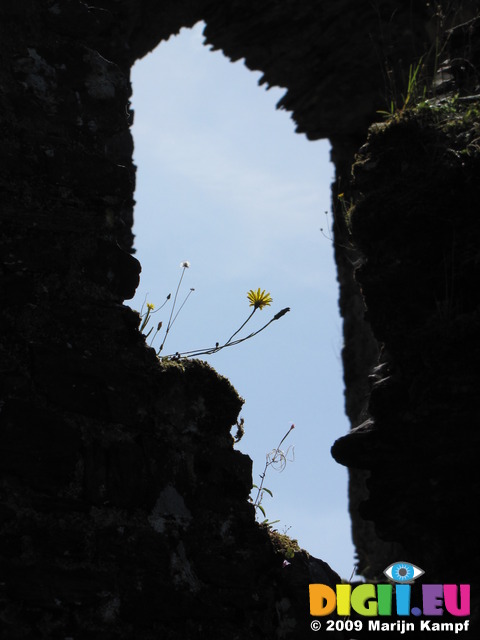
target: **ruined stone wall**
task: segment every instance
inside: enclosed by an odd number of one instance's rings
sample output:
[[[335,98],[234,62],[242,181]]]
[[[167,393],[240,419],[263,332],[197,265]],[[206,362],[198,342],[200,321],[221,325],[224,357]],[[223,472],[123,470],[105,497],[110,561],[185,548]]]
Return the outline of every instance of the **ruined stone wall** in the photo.
[[[334,192],[336,254],[345,339],[344,360],[347,411],[353,426],[374,419],[335,446],[336,458],[354,468],[351,484],[351,513],[361,569],[367,577],[377,574],[397,544],[441,581],[462,579],[454,570],[456,564],[468,573],[469,544],[456,554],[456,539],[469,524],[467,503],[477,499],[471,452],[475,443],[477,354],[476,289],[465,284],[476,269],[475,183],[477,130],[470,116],[450,131],[439,130],[434,122],[404,119],[373,131],[356,164],[353,184],[349,171],[371,123],[408,75],[408,66],[431,49],[436,39],[434,7],[424,2],[351,0],[295,1],[96,0],[88,5],[80,0],[5,0],[0,6],[0,178],[1,198],[0,363],[0,628],[5,638],[300,638],[309,636],[308,582],[337,582],[338,576],[324,563],[298,551],[287,573],[282,570],[283,552],[257,524],[247,499],[251,485],[251,461],[233,448],[230,433],[242,404],[231,384],[198,361],[161,365],[138,331],[138,316],[121,303],[133,296],[141,267],[131,254],[135,174],[132,153],[129,69],[133,63],[173,33],[203,18],[209,44],[263,72],[265,82],[287,88],[280,106],[292,112],[299,131],[311,138],[330,137],[337,175]],[[458,36],[466,69],[479,63],[468,26]],[[411,452],[419,456],[411,480],[401,483],[394,472]],[[384,365],[373,393],[368,377],[380,354]],[[343,191],[353,206],[348,221],[336,195]],[[477,2],[460,2],[466,20],[476,11]],[[438,505],[433,519],[419,508],[426,503]],[[475,87],[474,73],[461,91]],[[439,571],[449,553],[446,575]],[[460,490],[466,503],[454,500]]]
[[[255,522],[254,508],[248,501],[252,481],[250,459],[233,449],[231,431],[243,403],[229,383],[198,361],[162,366],[138,330],[138,316],[121,302],[133,296],[141,267],[131,253],[135,173],[132,156],[129,68],[135,57],[189,22],[185,13],[177,20],[178,6],[166,7],[154,18],[142,4],[114,3],[100,7],[74,2],[10,2],[1,4],[1,129],[4,135],[1,153],[1,315],[0,496],[0,636],[7,638],[185,638],[302,637],[297,620],[308,617],[308,582],[336,582],[339,578],[321,561],[299,552],[287,577],[282,571],[284,552]],[[156,41],[149,39],[148,29],[155,29]]]
[[[355,275],[364,295],[369,322],[382,345],[379,363],[373,374],[368,408],[370,419],[334,445],[334,456],[346,465],[370,469],[369,498],[360,513],[373,520],[383,539],[402,541],[408,557],[428,571],[431,582],[464,580],[475,574],[475,561],[469,544],[454,544],[467,532],[475,540],[477,536],[471,506],[478,503],[479,486],[475,461],[478,450],[478,406],[475,400],[479,362],[478,333],[478,193],[479,148],[476,143],[480,102],[460,99],[431,104],[373,128],[354,166],[355,203],[349,213],[353,237],[364,258]],[[449,548],[449,557],[439,558]]]
[[[479,347],[478,240],[480,228],[478,218],[480,151],[480,50],[478,46],[480,7],[470,7],[459,26],[451,26],[442,35],[441,57],[445,63],[429,98],[417,95],[414,108],[401,107],[383,123],[373,125],[355,160],[344,215],[351,232],[351,238],[361,255],[355,274],[365,302],[366,317],[381,347],[378,365],[371,371],[366,421],[335,443],[332,452],[338,461],[354,469],[368,470],[367,499],[359,507],[360,518],[373,521],[380,539],[402,545],[402,553],[428,573],[429,582],[472,583],[472,612],[478,624],[478,557],[474,543],[478,536],[474,505],[479,503],[480,485],[477,470],[479,410],[477,396],[480,351]]]

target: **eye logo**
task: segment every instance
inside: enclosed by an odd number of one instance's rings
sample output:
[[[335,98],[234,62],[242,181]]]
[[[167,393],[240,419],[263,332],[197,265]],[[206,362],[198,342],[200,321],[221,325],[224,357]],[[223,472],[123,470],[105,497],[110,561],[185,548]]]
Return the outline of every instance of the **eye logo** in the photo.
[[[335,591],[330,585],[320,584],[309,584],[310,612],[311,616],[328,616],[336,610],[336,615],[340,618],[350,616],[352,610],[359,616],[371,618],[379,616],[380,620],[372,619],[368,621],[368,629],[372,631],[398,631],[402,634],[406,632],[415,630],[415,623],[401,618],[410,616],[423,617],[420,621],[420,631],[453,630],[468,629],[469,621],[459,622],[437,622],[426,619],[430,616],[442,616],[445,612],[454,617],[465,617],[470,615],[470,584],[422,584],[417,590],[410,585],[426,572],[417,566],[405,561],[397,561],[388,566],[383,572],[389,580],[389,584],[381,583],[367,583],[355,584],[343,583],[335,585]],[[382,622],[381,617],[394,615],[394,605],[398,620],[391,622]],[[411,599],[412,595],[420,601],[421,607],[412,605]],[[356,619],[354,628],[359,631],[362,627],[362,622]],[[327,630],[334,629],[327,625]]]
[[[420,576],[424,574],[424,571],[415,565],[407,562],[399,561],[392,564],[384,570],[384,573],[389,579],[401,584],[411,584]]]

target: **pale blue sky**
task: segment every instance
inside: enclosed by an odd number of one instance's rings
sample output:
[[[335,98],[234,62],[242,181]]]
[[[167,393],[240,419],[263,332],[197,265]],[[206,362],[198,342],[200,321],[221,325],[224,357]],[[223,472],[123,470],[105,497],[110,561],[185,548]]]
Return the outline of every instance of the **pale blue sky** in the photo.
[[[257,312],[247,327],[258,328],[285,306],[292,311],[250,341],[204,358],[221,374],[228,378],[246,402],[241,415],[245,420],[245,436],[237,447],[254,460],[254,483],[263,469],[266,453],[276,446],[292,422],[297,426],[285,443],[295,445],[295,458],[281,474],[269,469],[265,484],[274,494],[263,501],[269,520],[281,519],[275,527],[298,539],[301,546],[330,565],[344,577],[349,578],[354,564],[347,501],[347,472],[329,456],[333,441],[348,430],[344,407],[341,360],[342,334],[337,302],[338,292],[331,244],[319,230],[327,227],[325,211],[330,209],[330,184],[333,178],[328,141],[311,142],[297,134],[289,113],[274,109],[284,90],[258,87],[259,73],[249,72],[241,61],[233,64],[220,52],[212,52],[204,46],[201,23],[190,30],[183,30],[133,67],[135,161],[138,167],[135,218],[136,250],[143,269],[137,296],[128,304],[139,310],[145,296],[159,307],[169,292],[173,294],[181,274],[180,261],[188,260],[191,264],[184,277],[180,297],[195,288],[166,340],[164,353],[194,349],[225,341],[250,313],[246,292],[259,287],[272,293],[273,306]],[[167,323],[170,306],[153,317]]]

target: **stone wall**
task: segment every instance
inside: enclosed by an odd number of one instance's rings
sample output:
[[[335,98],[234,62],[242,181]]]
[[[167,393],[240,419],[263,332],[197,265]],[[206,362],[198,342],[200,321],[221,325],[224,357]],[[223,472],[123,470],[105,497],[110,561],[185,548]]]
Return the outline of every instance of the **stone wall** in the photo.
[[[263,72],[263,82],[287,88],[279,106],[292,112],[298,130],[312,139],[330,137],[337,178],[333,188],[336,254],[345,340],[344,357],[346,410],[353,427],[368,422],[335,445],[334,455],[351,468],[351,512],[361,571],[373,578],[401,547],[440,580],[470,578],[472,545],[464,539],[460,551],[456,540],[470,526],[469,510],[478,488],[474,473],[477,361],[477,300],[476,275],[477,125],[466,101],[450,130],[424,117],[405,117],[372,129],[350,176],[352,163],[380,109],[404,89],[409,66],[434,49],[440,33],[434,7],[426,2],[347,0],[302,1],[124,0],[5,0],[0,6],[0,127],[4,137],[0,153],[1,216],[0,345],[0,627],[5,638],[301,638],[309,636],[308,582],[336,583],[338,576],[324,563],[298,551],[287,571],[283,571],[284,549],[256,523],[247,499],[251,485],[251,460],[234,450],[230,433],[242,404],[231,384],[200,362],[160,364],[138,331],[139,317],[122,303],[133,296],[141,267],[131,253],[135,176],[132,153],[129,69],[134,62],[179,29],[205,19],[207,43]],[[452,19],[467,24],[451,33],[452,58],[466,61],[451,67],[451,75],[462,95],[478,91],[478,53],[472,33],[477,2],[463,1]],[[351,205],[348,220],[337,196],[343,192]],[[369,378],[380,354],[373,391]],[[420,507],[436,504],[433,518]],[[395,473],[407,465],[412,477]]]

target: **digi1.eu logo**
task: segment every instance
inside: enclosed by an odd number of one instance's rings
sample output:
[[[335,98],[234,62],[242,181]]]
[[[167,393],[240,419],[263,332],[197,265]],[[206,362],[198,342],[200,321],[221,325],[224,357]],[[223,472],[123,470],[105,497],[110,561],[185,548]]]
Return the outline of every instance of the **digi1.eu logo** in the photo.
[[[383,573],[388,579],[389,583],[362,583],[355,586],[348,583],[337,584],[335,589],[325,584],[310,584],[310,612],[312,616],[323,618],[325,630],[362,630],[364,624],[362,617],[371,619],[364,622],[370,631],[399,631],[403,633],[416,630],[423,631],[452,631],[456,634],[469,628],[469,620],[459,621],[460,617],[470,616],[470,584],[424,584],[415,588],[415,602],[412,602],[412,587],[415,581],[426,573],[420,567],[405,561],[397,561],[388,566]],[[322,626],[320,620],[313,620],[310,627],[317,632]],[[439,618],[445,614],[452,616],[449,622]],[[397,616],[395,621],[384,620],[389,616]],[[324,619],[332,614],[336,617],[329,620]],[[355,619],[346,619],[353,615]]]

